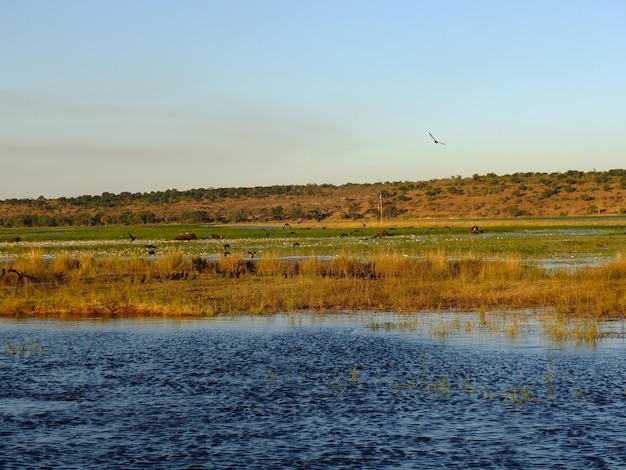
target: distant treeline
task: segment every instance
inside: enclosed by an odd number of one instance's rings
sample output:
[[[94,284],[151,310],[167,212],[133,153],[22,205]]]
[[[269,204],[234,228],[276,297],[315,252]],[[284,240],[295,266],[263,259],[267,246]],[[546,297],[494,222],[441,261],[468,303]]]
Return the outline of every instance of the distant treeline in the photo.
[[[290,195],[295,196],[312,196],[325,189],[336,189],[337,186],[328,184],[320,185],[308,184],[310,185],[277,185],[265,187],[213,188],[200,188],[181,191],[175,189],[138,193],[123,192],[119,194],[105,192],[100,195],[84,195],[76,197],[61,197],[53,200],[63,205],[79,207],[104,207],[109,208],[126,206],[140,201],[152,204],[169,204],[178,202],[182,200],[203,201],[215,202],[221,199],[234,199],[246,197],[259,199],[274,196]],[[41,196],[36,199],[7,199],[1,202],[12,204],[22,204],[26,203],[41,207],[45,205],[46,201],[51,201]],[[363,186],[363,185],[349,185],[343,186]]]
[[[471,212],[464,213],[460,216],[487,216],[494,215],[514,217],[533,214],[532,210],[543,207],[557,210],[559,204],[575,204],[590,214],[603,212],[600,194],[611,194],[609,199],[621,201],[622,195],[614,191],[626,190],[626,170],[616,169],[603,172],[585,172],[573,170],[562,173],[517,173],[501,176],[491,173],[463,178],[459,176],[436,180],[334,185],[329,184],[279,185],[260,187],[214,188],[200,188],[181,191],[175,189],[138,193],[123,192],[118,194],[105,192],[100,195],[88,195],[47,199],[42,196],[36,199],[7,199],[0,202],[0,227],[34,227],[124,225],[170,223],[228,223],[282,221],[323,221],[330,218],[355,220],[378,216],[380,209],[378,205],[379,196],[384,199],[383,214],[385,218],[432,216],[456,216],[444,204],[462,200],[464,207],[469,207],[468,201],[474,201]],[[620,206],[615,211],[622,214],[624,209]]]

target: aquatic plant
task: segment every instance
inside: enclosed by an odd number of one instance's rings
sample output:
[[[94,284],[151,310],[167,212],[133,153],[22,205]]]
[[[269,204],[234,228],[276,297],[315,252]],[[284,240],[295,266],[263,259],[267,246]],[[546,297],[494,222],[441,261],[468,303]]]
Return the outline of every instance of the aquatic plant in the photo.
[[[31,355],[41,355],[44,351],[44,347],[36,340],[32,341],[28,346],[25,342],[21,342],[17,345],[13,345],[9,340],[3,339],[3,343],[7,352],[12,356],[24,357],[27,353]]]
[[[574,390],[573,395],[574,400],[587,401],[586,396],[582,389],[578,388]]]
[[[504,396],[503,398],[503,402],[510,400],[513,405],[531,403],[536,403],[539,401],[526,385],[522,385],[518,387],[508,387],[502,390]]]
[[[448,379],[445,375],[435,379],[434,381],[425,385],[425,390],[428,392],[435,392],[444,394],[448,394],[450,391],[450,384]]]
[[[351,378],[352,382],[357,383],[359,382],[359,371],[357,366],[355,365],[354,365],[351,370]]]
[[[464,379],[464,381],[462,389],[464,392],[469,393],[476,391],[476,389],[472,384],[471,380],[467,375],[463,373],[462,375]]]
[[[334,382],[332,381],[328,382],[328,386],[333,389],[341,393],[345,393],[346,389],[345,387],[341,385],[342,377],[340,372],[338,372]]]
[[[393,389],[398,392],[405,389],[415,389],[417,388],[417,384],[415,382],[412,378],[409,378],[408,383],[404,384],[402,384],[396,380],[394,380]]]

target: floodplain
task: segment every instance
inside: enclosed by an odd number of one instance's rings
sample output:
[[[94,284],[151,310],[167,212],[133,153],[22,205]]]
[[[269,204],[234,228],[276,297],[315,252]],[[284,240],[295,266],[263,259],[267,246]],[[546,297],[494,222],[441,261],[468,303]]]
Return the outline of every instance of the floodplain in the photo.
[[[0,390],[0,423],[5,431],[0,463],[8,468],[48,468],[52,466],[103,468],[243,468],[387,468],[440,467],[525,468],[529,466],[569,468],[617,468],[626,458],[624,349],[626,345],[625,232],[623,219],[552,221],[430,221],[419,226],[374,227],[232,226],[133,226],[56,230],[28,229],[0,231],[0,337],[0,380],[11,385]],[[469,233],[476,222],[482,231]]]
[[[480,234],[470,234],[471,221],[429,221],[419,226],[369,227],[359,225],[330,227],[278,225],[270,226],[136,226],[66,229],[4,229],[0,234],[0,257],[1,279],[0,315],[78,318],[141,316],[200,316],[365,310],[398,312],[439,311],[500,311],[534,309],[543,313],[589,319],[623,318],[626,312],[626,292],[623,281],[626,270],[624,218],[566,220],[480,221]],[[192,240],[175,240],[179,234],[194,234]]]

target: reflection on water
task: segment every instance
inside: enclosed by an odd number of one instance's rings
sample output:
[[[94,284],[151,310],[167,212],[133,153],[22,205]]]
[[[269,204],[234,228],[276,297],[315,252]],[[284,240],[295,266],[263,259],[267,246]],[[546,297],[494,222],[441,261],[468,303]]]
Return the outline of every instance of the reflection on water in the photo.
[[[530,322],[523,339],[509,334],[483,334],[471,329],[449,335],[432,334],[431,316],[405,317],[381,315],[290,315],[195,321],[132,320],[109,322],[0,322],[0,380],[3,385],[0,391],[0,468],[353,468],[480,467],[491,468],[617,468],[626,461],[626,407],[625,344],[623,334],[611,335],[590,346],[547,343]],[[464,324],[465,318],[444,320]]]

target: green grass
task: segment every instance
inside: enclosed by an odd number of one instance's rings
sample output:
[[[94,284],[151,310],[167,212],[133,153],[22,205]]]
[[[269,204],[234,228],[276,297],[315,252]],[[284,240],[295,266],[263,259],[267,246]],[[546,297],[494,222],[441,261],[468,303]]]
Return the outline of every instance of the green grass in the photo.
[[[87,251],[97,254],[119,252],[136,255],[146,253],[146,244],[158,245],[157,255],[180,249],[188,256],[224,256],[224,244],[229,244],[228,252],[243,258],[249,257],[248,251],[256,252],[255,257],[282,256],[335,256],[347,251],[357,256],[366,256],[373,250],[388,249],[390,255],[419,256],[438,250],[456,257],[470,254],[474,256],[493,257],[515,254],[525,259],[591,259],[612,257],[622,252],[626,234],[623,226],[612,224],[575,224],[564,222],[558,225],[553,222],[542,225],[540,221],[512,224],[509,220],[491,221],[485,226],[483,235],[469,235],[468,223],[457,221],[446,230],[444,222],[430,221],[419,227],[388,229],[390,236],[382,238],[376,237],[379,227],[325,227],[308,225],[285,227],[281,225],[255,226],[158,225],[49,228],[0,229],[0,257],[22,253],[34,244],[40,245],[44,253]],[[196,234],[200,240],[183,242],[174,240],[177,234],[188,232]],[[20,236],[20,242],[10,244],[9,239]],[[210,239],[212,234],[222,236],[221,240]],[[131,242],[129,232],[138,239]]]

